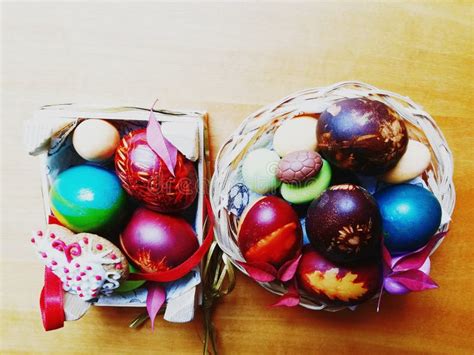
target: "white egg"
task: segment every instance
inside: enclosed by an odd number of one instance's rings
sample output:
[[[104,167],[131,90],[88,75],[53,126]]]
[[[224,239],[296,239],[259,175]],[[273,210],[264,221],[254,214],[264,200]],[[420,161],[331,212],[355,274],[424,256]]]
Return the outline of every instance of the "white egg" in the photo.
[[[307,116],[302,116],[285,121],[275,132],[273,140],[273,149],[282,157],[283,157],[292,152],[303,150],[315,151],[317,146],[316,133],[317,119]]]
[[[120,136],[118,130],[110,123],[104,120],[96,119],[86,119],[75,128],[73,135],[73,145],[78,154],[84,159],[89,161],[96,162],[107,160],[113,156],[120,141]]]
[[[411,180],[424,172],[429,167],[431,160],[431,155],[429,149],[423,144],[414,140],[409,140],[406,151],[394,168],[390,170],[382,176],[382,180],[389,183],[397,184]]]

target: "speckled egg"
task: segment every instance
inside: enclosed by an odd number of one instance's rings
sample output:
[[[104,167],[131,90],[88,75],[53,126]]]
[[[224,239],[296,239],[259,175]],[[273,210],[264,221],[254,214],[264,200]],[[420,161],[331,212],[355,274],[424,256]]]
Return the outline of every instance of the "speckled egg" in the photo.
[[[323,163],[320,155],[316,152],[312,151],[303,150],[287,154],[278,164],[277,176],[283,183],[295,184],[304,182],[313,177],[320,171]]]
[[[436,232],[439,227],[441,222],[442,212],[441,206],[439,202],[432,192],[420,186],[409,184],[401,184],[399,185],[394,185],[377,192],[374,196],[379,206],[383,224],[384,241],[385,245],[392,254],[399,254],[414,251],[425,245]]]
[[[375,295],[380,288],[382,280],[382,271],[381,267],[377,261],[372,261],[350,266],[343,266],[332,262],[308,245],[303,249],[303,254],[296,274],[299,286],[316,300],[332,306],[347,306],[359,304],[369,299]]]
[[[332,186],[327,190],[316,200],[309,207],[306,220],[306,230],[312,245],[331,261],[338,263],[349,263],[369,258],[376,256],[380,248],[380,243],[382,235],[382,224],[377,204],[373,197],[364,189],[356,185],[347,184]]]
[[[406,150],[408,139],[407,129],[404,122],[396,112],[382,102],[365,98],[353,98],[338,101],[323,112],[318,120],[317,131],[318,150],[323,157],[336,166],[365,175],[377,175],[383,173],[394,167]]]

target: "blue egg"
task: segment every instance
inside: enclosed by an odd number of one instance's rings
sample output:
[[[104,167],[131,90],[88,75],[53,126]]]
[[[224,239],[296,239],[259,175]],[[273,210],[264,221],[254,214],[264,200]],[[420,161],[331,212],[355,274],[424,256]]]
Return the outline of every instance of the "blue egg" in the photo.
[[[442,212],[440,203],[434,195],[428,190],[422,187],[410,184],[402,184],[389,187],[377,192],[374,196],[378,204],[382,218],[384,235],[384,242],[389,251],[395,255],[410,252],[416,250],[425,245],[436,232],[440,225]]]
[[[113,172],[100,167],[89,165],[80,165],[68,169],[62,172],[53,183],[50,192],[50,196],[51,208],[55,216],[63,225],[76,232],[84,232],[97,231],[115,222],[120,218],[125,207],[126,199],[126,195],[117,176]]]

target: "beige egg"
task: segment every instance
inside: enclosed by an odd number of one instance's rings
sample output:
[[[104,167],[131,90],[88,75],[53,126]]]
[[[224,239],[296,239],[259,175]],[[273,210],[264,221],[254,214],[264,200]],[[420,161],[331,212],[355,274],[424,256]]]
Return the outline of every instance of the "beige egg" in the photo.
[[[409,140],[406,151],[397,164],[397,165],[382,176],[382,180],[389,183],[400,183],[408,181],[422,174],[428,167],[431,161],[431,155],[429,149],[423,144],[414,140]]]
[[[273,140],[273,149],[282,157],[283,157],[292,152],[303,150],[315,151],[317,146],[316,133],[317,119],[307,116],[302,116],[285,121],[275,132]]]
[[[80,123],[75,129],[73,135],[73,145],[78,154],[84,159],[89,161],[96,162],[107,160],[113,156],[120,141],[120,136],[118,130],[110,123],[104,120],[96,119],[87,119]]]

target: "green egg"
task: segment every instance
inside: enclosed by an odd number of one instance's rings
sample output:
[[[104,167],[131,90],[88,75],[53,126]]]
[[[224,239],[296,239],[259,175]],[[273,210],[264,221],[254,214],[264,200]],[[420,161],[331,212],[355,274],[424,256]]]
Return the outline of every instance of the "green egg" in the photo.
[[[280,192],[283,198],[287,201],[294,204],[305,204],[312,201],[318,197],[329,187],[332,174],[329,163],[323,159],[323,164],[319,174],[304,183],[298,184],[292,184],[282,183]]]
[[[122,282],[120,286],[115,290],[115,292],[124,293],[132,291],[142,286],[146,281],[145,280],[127,281],[129,280]],[[130,273],[138,272],[137,271],[137,270],[133,265],[129,263],[129,269]]]
[[[277,190],[281,183],[276,176],[277,169],[280,158],[276,152],[269,149],[261,148],[248,153],[242,165],[242,171],[243,179],[247,187],[253,191],[260,194],[265,194]]]

